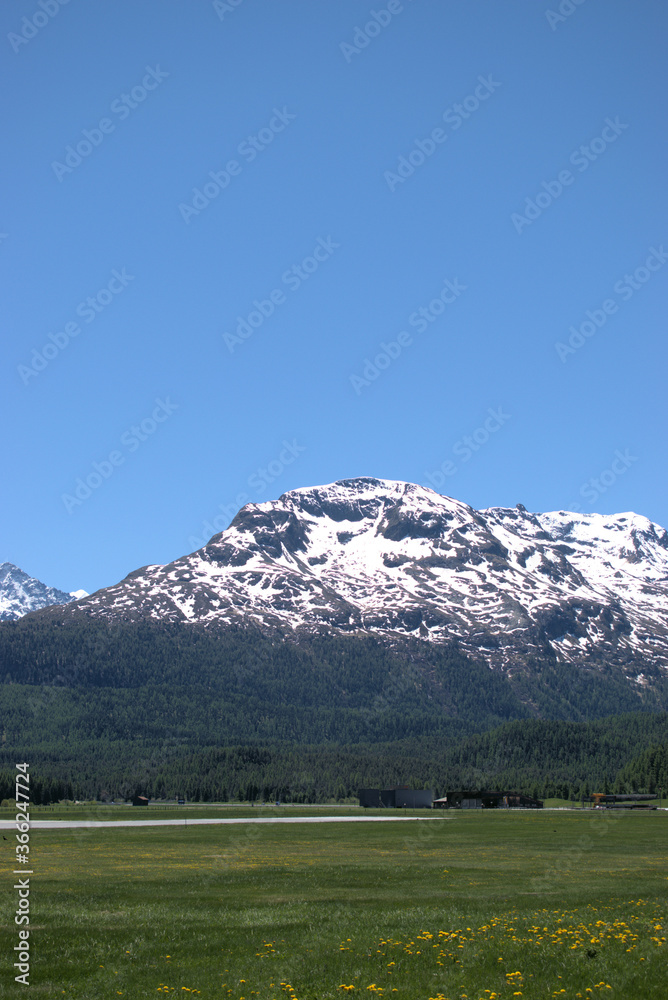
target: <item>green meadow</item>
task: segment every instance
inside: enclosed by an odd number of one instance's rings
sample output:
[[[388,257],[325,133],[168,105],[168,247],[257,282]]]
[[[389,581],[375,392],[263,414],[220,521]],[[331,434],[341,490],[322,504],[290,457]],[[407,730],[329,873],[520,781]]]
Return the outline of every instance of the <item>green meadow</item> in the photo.
[[[2,996],[93,998],[184,996],[230,1000],[321,1000],[349,995],[417,1000],[490,1000],[609,997],[624,1000],[663,1000],[668,994],[667,934],[668,814],[585,812],[446,812],[420,822],[255,824],[31,831],[31,969],[29,994],[13,980],[11,951],[19,939],[14,919],[13,832],[3,831],[1,905]],[[282,809],[234,809],[236,815],[295,815]]]

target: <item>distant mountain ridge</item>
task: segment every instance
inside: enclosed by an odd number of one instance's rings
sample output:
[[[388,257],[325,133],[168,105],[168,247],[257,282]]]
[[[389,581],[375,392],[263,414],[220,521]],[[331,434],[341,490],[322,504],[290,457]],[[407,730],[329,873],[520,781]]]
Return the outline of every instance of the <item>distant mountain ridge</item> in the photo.
[[[5,562],[0,565],[0,621],[15,620],[30,612],[50,606],[66,604],[88,594],[82,590],[71,593],[67,593],[53,587],[49,587],[37,579],[30,576],[12,563]]]
[[[90,618],[119,623],[170,622],[208,630],[250,628],[297,641],[319,635],[373,637],[384,644],[399,645],[405,640],[455,648],[506,674],[540,659],[575,666],[615,668],[637,689],[652,683],[652,677],[664,678],[668,669],[668,532],[638,514],[528,513],[524,507],[479,510],[415,484],[360,477],[318,487],[293,490],[270,502],[243,506],[227,530],[215,535],[204,547],[165,566],[146,566],[117,583],[71,605],[40,612],[40,616],[72,623]]]

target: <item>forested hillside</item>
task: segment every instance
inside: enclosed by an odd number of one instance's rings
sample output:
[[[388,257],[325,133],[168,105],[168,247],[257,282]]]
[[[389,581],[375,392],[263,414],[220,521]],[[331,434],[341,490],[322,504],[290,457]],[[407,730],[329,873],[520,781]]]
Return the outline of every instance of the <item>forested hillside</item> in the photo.
[[[187,736],[194,744],[235,743],[251,740],[335,741],[344,742],[394,740],[459,724],[481,730],[511,718],[536,717],[586,720],[621,712],[665,710],[668,683],[658,680],[650,692],[623,679],[618,672],[603,666],[572,666],[544,656],[508,673],[496,672],[457,651],[423,642],[403,643],[392,648],[373,638],[302,637],[299,642],[268,638],[257,631],[204,629],[180,625],[112,625],[87,619],[78,624],[53,624],[44,611],[0,627],[0,709],[8,740],[60,737],[66,732],[79,738],[133,736],[149,739]],[[39,712],[39,705],[49,702],[49,713]]]
[[[39,614],[0,626],[0,768],[25,758],[32,764],[36,794],[46,800],[74,796],[126,796],[140,789],[150,795],[209,799],[275,797],[309,801],[350,796],[361,785],[417,784],[443,790],[454,785],[495,785],[520,788],[538,795],[579,794],[603,783],[621,782],[644,787],[666,768],[653,758],[633,760],[640,752],[666,743],[666,714],[657,714],[656,692],[647,695],[606,669],[575,669],[546,658],[510,675],[495,672],[452,649],[416,642],[391,649],[370,638],[320,638],[288,643],[246,630],[220,632],[177,626],[112,626],[97,622],[55,625]],[[621,711],[629,712],[623,720],[606,718]]]

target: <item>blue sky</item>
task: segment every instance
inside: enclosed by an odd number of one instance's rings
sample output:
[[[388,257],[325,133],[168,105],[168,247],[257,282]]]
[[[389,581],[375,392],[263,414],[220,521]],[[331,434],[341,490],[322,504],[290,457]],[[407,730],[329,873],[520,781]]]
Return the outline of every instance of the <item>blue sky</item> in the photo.
[[[665,384],[668,241],[666,127],[668,9],[651,0],[499,3],[486,0],[343,0],[102,2],[23,0],[0,8],[1,96],[5,150],[1,170],[2,385],[4,445],[0,558],[59,588],[97,590],[147,563],[166,563],[203,543],[245,501],[268,501],[293,488],[364,475],[424,483],[477,507],[525,505],[530,510],[636,511],[667,525]]]

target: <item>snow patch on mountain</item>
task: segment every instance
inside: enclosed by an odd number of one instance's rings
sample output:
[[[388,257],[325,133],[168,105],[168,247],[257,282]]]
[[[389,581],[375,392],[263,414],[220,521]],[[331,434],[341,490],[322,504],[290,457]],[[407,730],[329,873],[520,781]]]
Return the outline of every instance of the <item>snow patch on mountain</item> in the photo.
[[[60,605],[68,603],[79,597],[88,596],[84,590],[73,593],[67,593],[44,584],[35,578],[31,577],[12,563],[5,562],[0,565],[0,621],[15,620],[32,611],[55,605]]]
[[[361,478],[285,493],[277,501],[243,506],[227,530],[215,535],[203,548],[166,566],[149,566],[73,605],[69,612],[122,620],[180,621],[207,627],[254,626],[295,636],[324,632],[375,636],[393,643],[408,638],[458,646],[495,668],[508,669],[535,656],[593,665],[614,664],[635,678],[646,662],[659,668],[668,667],[668,536],[665,530],[638,514],[598,515],[558,511],[534,515],[522,507],[477,509],[416,484]]]

